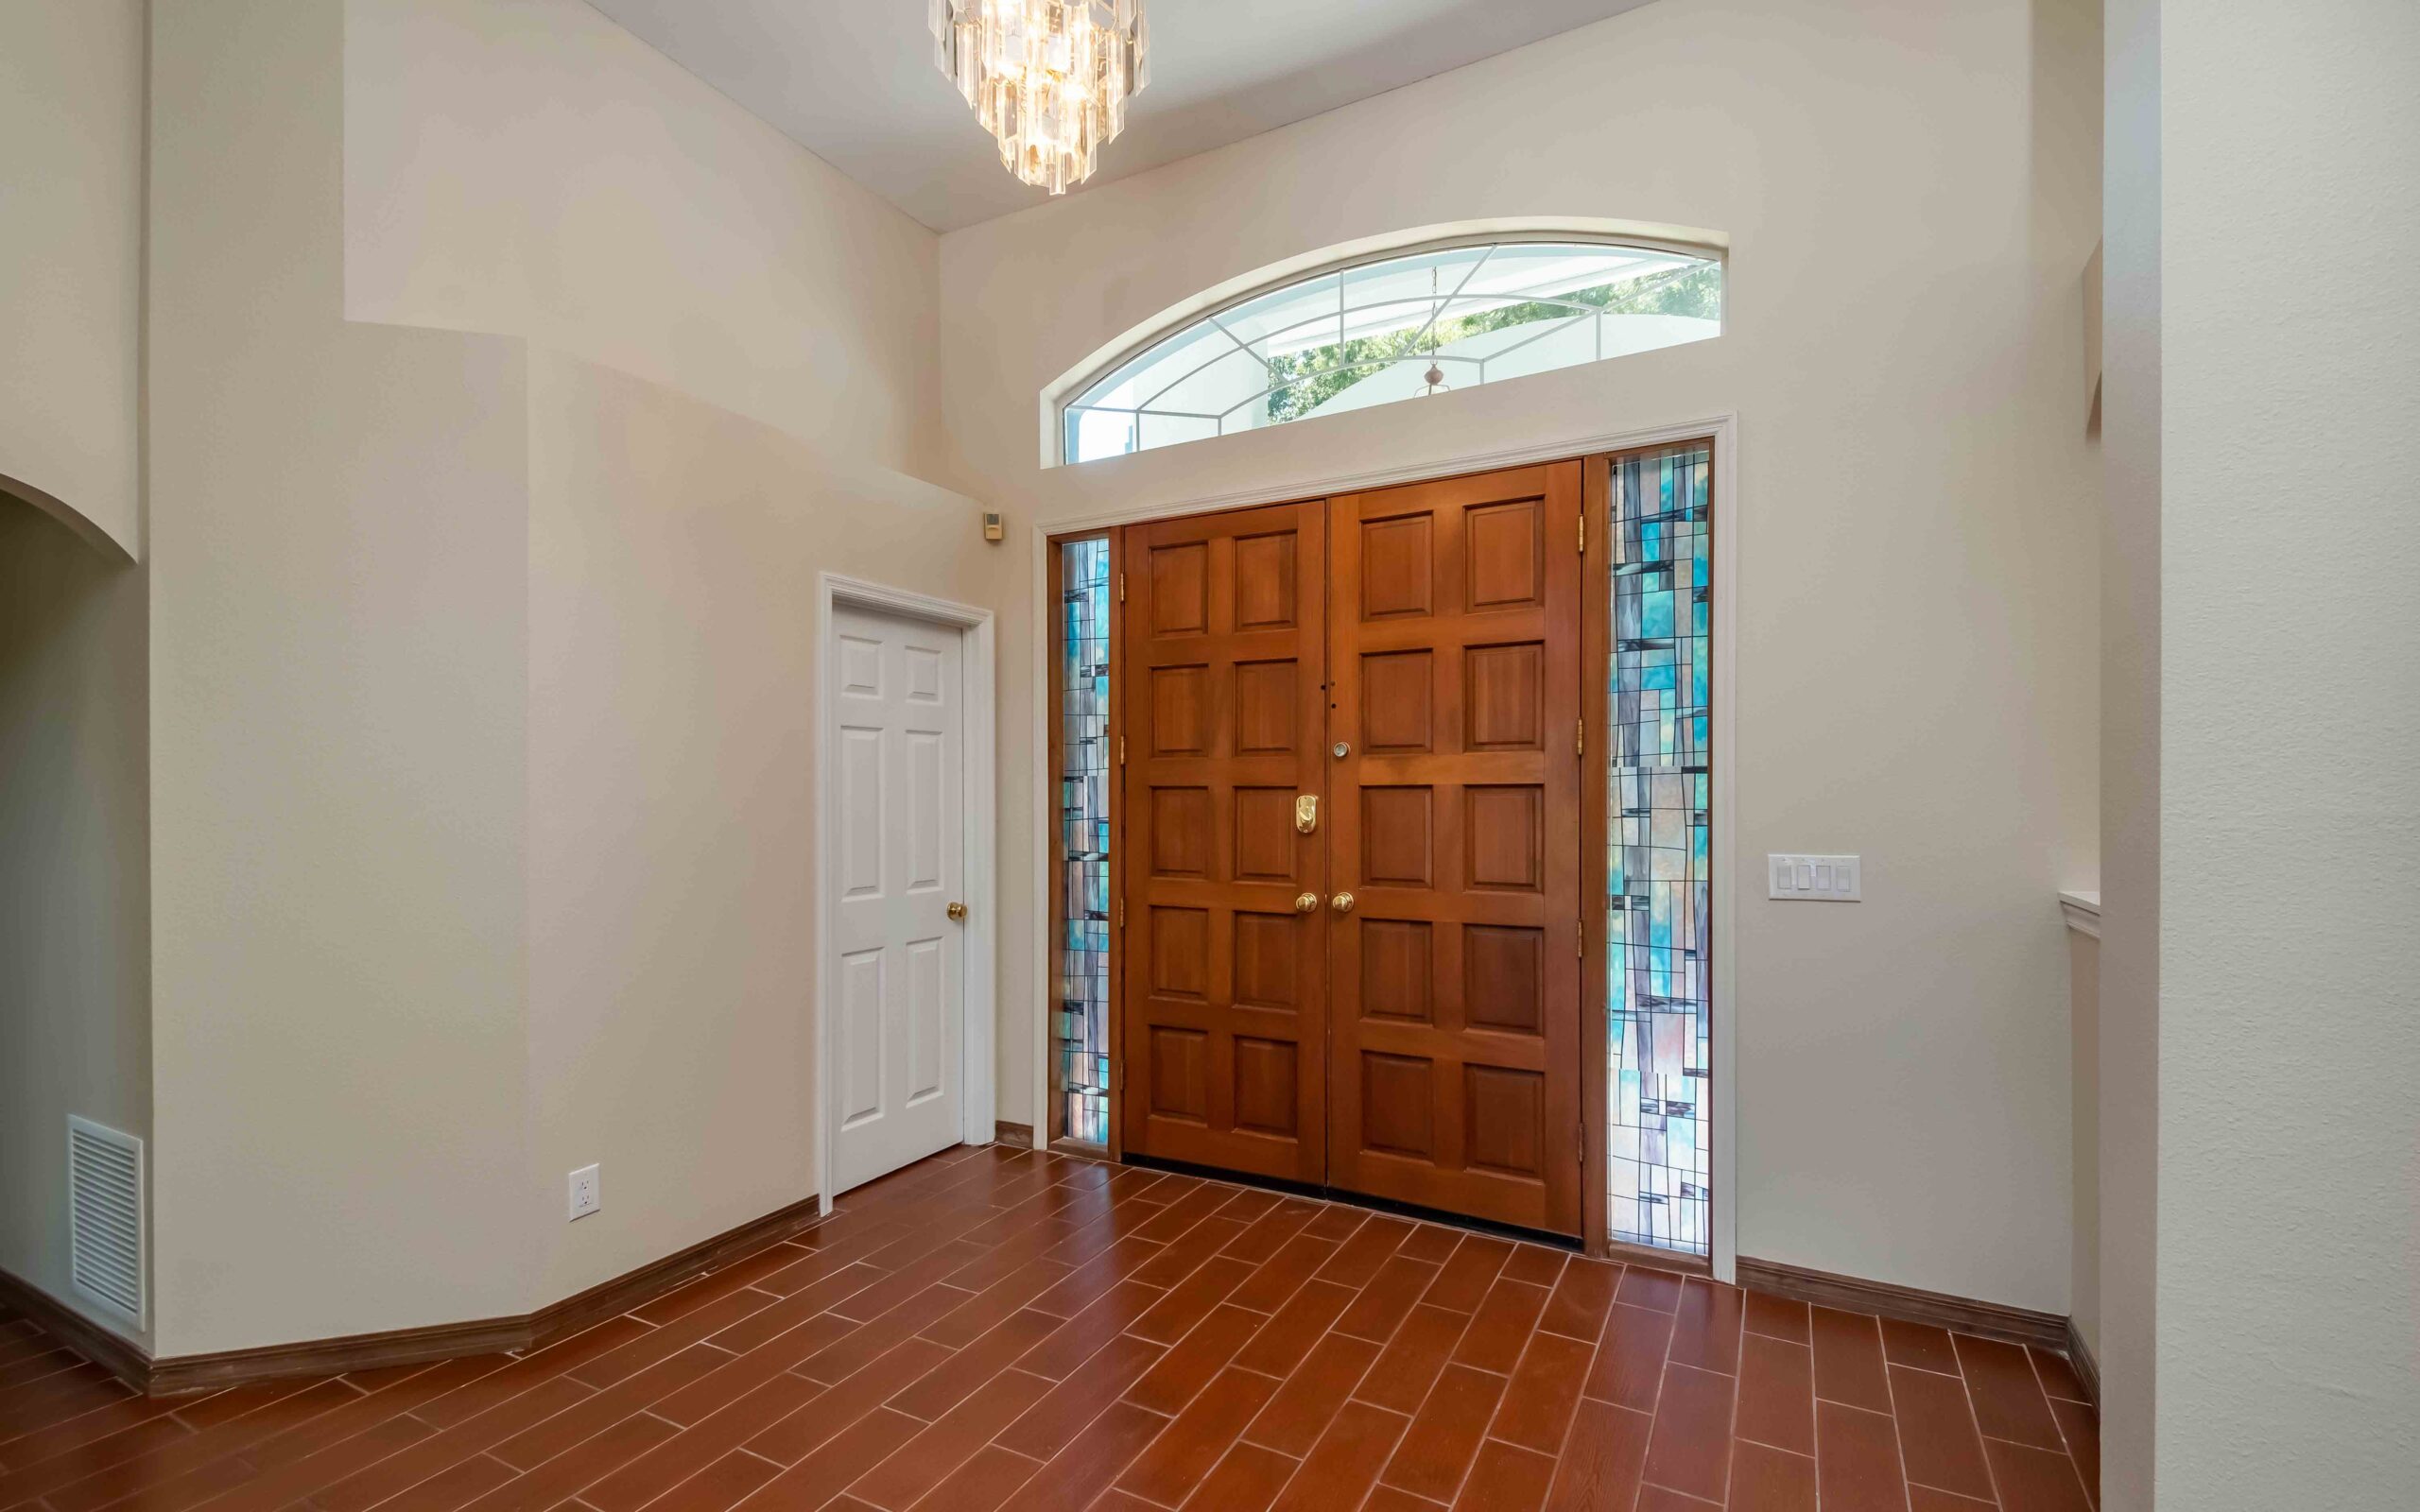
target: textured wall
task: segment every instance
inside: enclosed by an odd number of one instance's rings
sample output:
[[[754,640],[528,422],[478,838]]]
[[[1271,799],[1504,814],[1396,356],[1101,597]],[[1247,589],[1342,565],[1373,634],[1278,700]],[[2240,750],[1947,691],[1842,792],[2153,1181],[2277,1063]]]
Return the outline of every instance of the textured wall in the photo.
[[[518,341],[347,324],[342,318],[342,10],[304,0],[161,5],[155,9],[150,357],[156,1296],[160,1351],[180,1354],[511,1314],[527,1306],[530,1262],[519,1177],[526,1149],[523,904],[526,616],[526,363]]]
[[[513,335],[640,376],[787,432],[825,452],[930,476],[938,442],[937,237],[579,0],[346,0],[346,313],[354,319]]]
[[[790,436],[672,390],[563,355],[533,353],[530,371],[528,881],[531,1124],[530,1217],[545,1253],[542,1296],[563,1296],[815,1193],[815,945],[820,921],[815,868],[816,579],[820,570],[893,583],[963,602],[988,595],[993,559],[969,500],[889,472],[819,456]],[[605,1211],[575,1225],[562,1222],[565,1173],[600,1160],[609,1177]]]
[[[152,516],[160,1348],[176,1354],[523,1313],[811,1194],[812,683],[815,573],[824,566],[978,601],[994,579],[970,501],[901,474],[929,427],[931,237],[570,0],[508,5],[232,0],[155,16]],[[600,1159],[609,1177],[599,1216],[565,1223],[563,1173]]]
[[[2162,15],[2162,426],[2157,1502],[2171,1508],[2408,1508],[2420,1492],[2420,936],[2404,885],[2420,835],[2420,291],[2409,270],[2420,222],[2420,9],[2399,0],[2322,0],[2270,12],[2168,5]],[[2314,272],[2285,276],[2262,248],[2310,248]]]
[[[2073,1180],[2070,1316],[2085,1346],[2097,1361],[2101,1345],[2100,1281],[2100,945],[2098,937],[2079,932],[2070,932],[2070,1005],[2074,1083],[2071,1168]]]
[[[2102,595],[2102,928],[2099,993],[2099,1288],[2104,1503],[2115,1512],[2151,1508],[2158,1367],[2155,1337],[2159,1302],[2153,1278],[2159,1222],[2161,950],[2160,697],[2161,595],[2161,142],[2159,113],[2159,6],[2156,0],[2110,0],[2106,44]]]
[[[138,428],[144,161],[146,0],[0,0],[0,494],[13,492],[58,515],[107,554],[142,555]]]

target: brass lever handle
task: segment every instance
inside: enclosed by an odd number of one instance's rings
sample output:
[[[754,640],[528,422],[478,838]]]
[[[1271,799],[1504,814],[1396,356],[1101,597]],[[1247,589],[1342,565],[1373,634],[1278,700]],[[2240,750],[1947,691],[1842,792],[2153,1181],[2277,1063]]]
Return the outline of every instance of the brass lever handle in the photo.
[[[1331,900],[1331,907],[1339,914],[1350,913],[1355,903],[1354,896],[1350,891],[1337,893]]]
[[[1305,892],[1298,896],[1294,903],[1297,913],[1307,914],[1314,912],[1319,905],[1320,901],[1317,893]]]
[[[1309,794],[1298,795],[1295,807],[1294,821],[1298,833],[1308,834],[1317,831],[1319,797]]]
[[[967,915],[966,903],[954,901],[948,903],[946,911],[948,918],[954,921],[963,921]]]

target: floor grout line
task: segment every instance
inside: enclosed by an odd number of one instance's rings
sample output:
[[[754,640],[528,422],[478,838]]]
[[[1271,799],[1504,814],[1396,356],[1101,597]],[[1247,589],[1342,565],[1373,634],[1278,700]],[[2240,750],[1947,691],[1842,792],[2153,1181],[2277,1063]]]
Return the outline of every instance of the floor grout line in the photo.
[[[246,1478],[234,1486],[253,1484],[253,1462],[266,1459],[269,1468],[258,1473],[279,1479],[262,1484],[274,1486],[285,1504],[278,1512],[316,1512],[324,1492],[360,1477],[359,1486],[337,1503],[349,1510],[366,1491],[378,1501],[404,1496],[435,1476],[483,1460],[507,1485],[550,1474],[592,1486],[674,1445],[786,1375],[805,1384],[801,1403],[776,1421],[824,1399],[825,1392],[846,1391],[848,1380],[901,1348],[931,1351],[933,1363],[854,1416],[849,1424],[886,1410],[913,1426],[908,1443],[947,1417],[1180,1245],[1203,1243],[1202,1227],[1214,1218],[1236,1227],[1164,1282],[1139,1282],[1121,1293],[1124,1323],[1057,1377],[1032,1380],[1032,1389],[1003,1399],[1017,1407],[1010,1427],[1098,1359],[1100,1351],[1131,1337],[1159,1351],[1118,1389],[1100,1397],[1048,1457],[1037,1457],[1001,1441],[1004,1426],[964,1451],[947,1473],[956,1475],[976,1455],[996,1448],[1002,1468],[1026,1467],[1026,1479],[1041,1472],[1098,1430],[1105,1415],[1123,1407],[1147,1414],[1157,1423],[1123,1464],[1111,1468],[1101,1486],[1115,1487],[1132,1465],[1171,1442],[1167,1435],[1231,1369],[1254,1378],[1266,1387],[1259,1409],[1220,1445],[1200,1445],[1208,1461],[1176,1500],[1181,1504],[1247,1446],[1264,1473],[1279,1480],[1278,1495],[1294,1484],[1351,1404],[1387,1414],[1398,1426],[1364,1492],[1382,1486],[1422,1415],[1436,1400],[1443,1379],[1458,1364],[1497,1382],[1495,1401],[1461,1465],[1455,1494],[1467,1494],[1481,1459],[1498,1452],[1499,1463],[1517,1461],[1508,1452],[1539,1452],[1496,1432],[1514,1384],[1536,1353],[1539,1334],[1585,1347],[1577,1385],[1558,1427],[1538,1425],[1557,1440],[1546,1473],[1549,1496],[1562,1490],[1565,1452],[1572,1448],[1576,1425],[1589,1412],[1637,1412],[1591,1393],[1592,1383],[1611,1341],[1629,1266],[1624,1261],[1593,1262],[1609,1267],[1609,1295],[1593,1338],[1543,1324],[1562,1279],[1525,1283],[1537,1286],[1546,1298],[1521,1334],[1510,1368],[1496,1369],[1457,1359],[1505,1272],[1515,1263],[1544,1270],[1542,1263],[1525,1258],[1523,1241],[1509,1243],[1494,1273],[1479,1288],[1478,1306],[1454,1312],[1458,1328],[1434,1320],[1446,1332],[1435,1375],[1407,1415],[1361,1399],[1388,1354],[1421,1310],[1443,1271],[1475,1240],[1504,1241],[1506,1237],[1460,1231],[1451,1246],[1428,1266],[1409,1302],[1380,1340],[1347,1334],[1338,1326],[1370,1294],[1370,1287],[1382,1274],[1394,1285],[1402,1267],[1390,1268],[1415,1236],[1436,1227],[1454,1234],[1452,1227],[1414,1219],[1369,1263],[1356,1263],[1363,1277],[1283,1376],[1237,1363],[1376,1216],[1353,1204],[1269,1194],[1259,1187],[1153,1172],[1148,1181],[1127,1181],[1132,1191],[1116,1194],[1110,1186],[1139,1167],[1122,1169],[1079,1157],[966,1145],[958,1157],[927,1168],[913,1167],[853,1194],[849,1205],[797,1232],[729,1259],[724,1264],[688,1278],[647,1305],[670,1304],[687,1309],[661,1323],[637,1315],[637,1310],[602,1321],[544,1348],[499,1360],[494,1368],[442,1385],[433,1396],[414,1396],[413,1382],[423,1380],[423,1371],[412,1371],[370,1386],[347,1375],[303,1379],[256,1399],[238,1399],[233,1416],[213,1418],[207,1405],[220,1394],[198,1398],[142,1417],[130,1414],[122,1425],[71,1443],[57,1455],[92,1455],[95,1443],[144,1427],[150,1448],[132,1463],[147,1465],[130,1487],[130,1495],[155,1495],[151,1488],[181,1481],[207,1466],[241,1467]],[[2020,1346],[2028,1362],[2028,1373],[2051,1418],[2059,1448],[2052,1450],[1981,1432],[1972,1382],[1965,1373],[1892,1359],[1886,1343],[1881,1349],[1890,1420],[1903,1485],[1929,1487],[1908,1471],[1910,1443],[1896,1402],[1894,1366],[1958,1382],[1977,1444],[2059,1453],[2088,1494],[2077,1444],[2095,1415],[2090,1405],[2052,1392],[2046,1378],[2046,1352]],[[1289,1453],[1244,1436],[1300,1374],[1307,1362],[1331,1338],[1352,1341],[1368,1361],[1352,1381],[1301,1403],[1326,1420],[1300,1454]],[[728,1512],[700,1504],[698,1476],[728,1457],[740,1454],[781,1476],[791,1469],[746,1446],[769,1425],[748,1418],[726,1418],[713,1438],[700,1440],[703,1464],[681,1455],[655,1461],[657,1474],[671,1472],[675,1478],[659,1491],[654,1479],[642,1479],[629,1488],[645,1496],[651,1512]],[[562,1414],[598,1411],[591,1405],[662,1363],[687,1353],[698,1344],[714,1352],[696,1357],[703,1368],[647,1400],[614,1398],[612,1419],[523,1470],[487,1451],[546,1424],[562,1429],[586,1427],[584,1418],[562,1419]],[[1032,1309],[1041,1331],[1020,1353],[972,1384],[947,1409],[929,1418],[894,1404],[906,1389],[934,1374],[950,1370],[994,1330]],[[1229,1308],[1241,1337],[1179,1402],[1149,1407],[1132,1400],[1134,1386],[1178,1351],[1201,1338],[1201,1330]],[[1234,1283],[1211,1299],[1165,1345],[1130,1333],[1134,1322],[1218,1261],[1240,1262]],[[1735,1495],[1739,1445],[1755,1444],[1763,1451],[1813,1465],[1820,1476],[1824,1446],[1817,1435],[1811,1453],[1740,1435],[1741,1390],[1747,1374],[1744,1353],[1728,1371],[1700,1366],[1731,1384],[1728,1430],[1720,1446],[1725,1496]],[[788,1319],[778,1331],[753,1343],[717,1341],[721,1333],[830,1279],[863,1265],[850,1288],[811,1313]],[[1316,1223],[1342,1228],[1273,1301],[1255,1297],[1255,1307],[1234,1300]],[[1683,1493],[1648,1476],[1645,1456],[1656,1447],[1679,1332],[1677,1314],[1657,1363],[1654,1400],[1642,1415],[1643,1430],[1634,1484]],[[668,1430],[637,1453],[585,1475],[565,1459],[590,1450],[601,1436],[628,1431],[641,1418]],[[1119,1248],[1105,1281],[1065,1317],[1032,1308],[1040,1297]],[[959,1256],[954,1267],[921,1272],[925,1282],[866,1317],[851,1317],[836,1309],[919,1265],[938,1265],[935,1257],[953,1251]],[[657,1410],[695,1383],[730,1369],[749,1369],[750,1377],[732,1377],[733,1393],[683,1424]],[[57,1390],[62,1404],[59,1418],[45,1417],[38,1408],[13,1426],[21,1441],[27,1433],[53,1433],[84,1414],[117,1409],[117,1401],[91,1403],[66,1380],[43,1391]],[[802,1373],[808,1360],[852,1337],[879,1347],[838,1383],[827,1385]],[[654,1356],[600,1387],[579,1378],[592,1362],[635,1347]],[[920,1336],[942,1318],[972,1304],[986,1308],[986,1315],[967,1320],[977,1331],[956,1345]],[[1255,1259],[1230,1255],[1230,1247],[1274,1213],[1301,1211],[1301,1219],[1256,1245]],[[362,1464],[357,1456],[385,1441],[364,1440],[380,1430],[409,1421],[424,1431],[408,1445]],[[820,1273],[789,1293],[777,1292],[765,1283],[769,1277],[825,1254],[830,1258]],[[1746,1326],[1744,1317],[1735,1336],[1744,1350],[1744,1338],[1753,1335],[1807,1349],[1811,1375],[1813,1339]],[[1173,1232],[1137,1244],[1138,1230],[1160,1223],[1178,1203],[1198,1206]],[[893,1336],[867,1335],[898,1309],[914,1308],[926,1320]],[[527,1512],[598,1512],[584,1491],[551,1498],[551,1508],[531,1507]],[[41,1483],[26,1483],[19,1512],[53,1512],[51,1494]],[[728,1310],[736,1314],[699,1332],[685,1322],[703,1309]],[[739,1366],[762,1349],[804,1349],[803,1358],[764,1361],[765,1366]],[[1866,1410],[1816,1391],[1808,1380],[1809,1412],[1824,1401],[1839,1411]],[[701,1300],[683,1295],[717,1278],[732,1288]],[[510,1375],[503,1393],[489,1400],[476,1383],[499,1373]],[[614,1326],[625,1332],[619,1343],[594,1338],[593,1329]],[[1991,1454],[1984,1455],[1996,1504],[2002,1496]],[[400,1486],[377,1478],[381,1466],[409,1478]],[[798,1331],[843,1325],[843,1332],[825,1338]],[[447,1462],[450,1446],[487,1445]],[[12,1463],[0,1478],[20,1477],[27,1467]],[[725,1435],[739,1435],[737,1446],[715,1450]],[[516,1416],[535,1406],[544,1414],[526,1422]],[[1122,1491],[1152,1508],[1170,1504]],[[556,1396],[528,1404],[527,1398],[542,1390]],[[194,1512],[209,1512],[208,1498],[190,1503]],[[307,1473],[288,1467],[327,1462]],[[469,1410],[442,1426],[432,1419]],[[840,1494],[858,1485],[873,1467],[859,1473]],[[1444,1505],[1433,1498],[1418,1496],[1421,1505]],[[72,1512],[93,1512],[99,1504],[73,1506]],[[35,1383],[50,1382],[64,1371],[35,1378]],[[309,1401],[295,1405],[294,1399],[316,1392]],[[1349,1214],[1349,1221],[1325,1217],[1330,1212]],[[1322,1295],[1318,1307],[1324,1310],[1333,1298]],[[27,1333],[0,1333],[0,1342]],[[468,1425],[485,1423],[491,1427],[464,1432]],[[326,1390],[330,1382],[341,1382],[341,1390]],[[452,1409],[431,1406],[454,1399]],[[1569,1275],[1571,1258],[1557,1269]],[[92,1463],[108,1466],[105,1452]],[[750,1267],[744,1280],[731,1273]],[[287,1486],[301,1486],[299,1494],[287,1494]],[[2072,1410],[2081,1407],[2085,1417],[2078,1419]]]
[[[1485,1301],[1486,1292],[1482,1292],[1480,1302],[1473,1308],[1464,1320],[1461,1330],[1456,1333],[1454,1340],[1446,1349],[1437,1373],[1423,1395],[1421,1402],[1407,1418],[1405,1425],[1394,1445],[1391,1447],[1388,1456],[1381,1464],[1374,1479],[1370,1492],[1365,1493],[1365,1501],[1368,1494],[1374,1494],[1375,1486],[1388,1484],[1385,1478],[1387,1471],[1392,1465],[1396,1456],[1401,1452],[1404,1439],[1419,1422],[1424,1412],[1449,1370],[1455,1366],[1461,1344],[1468,1335],[1469,1332]],[[1499,1262],[1495,1274],[1488,1278],[1487,1285],[1490,1291],[1500,1275],[1505,1262]],[[1419,1304],[1416,1300],[1412,1309],[1407,1310],[1404,1319],[1397,1324],[1397,1332],[1407,1325],[1410,1316]],[[1457,1480],[1457,1492],[1468,1475],[1471,1465],[1465,1465],[1461,1475]],[[1365,1380],[1369,1371],[1375,1369],[1377,1361],[1383,1354],[1383,1349],[1380,1356],[1374,1356],[1370,1366],[1364,1373]],[[1448,1262],[1454,1253],[1459,1253],[1461,1246],[1459,1243],[1455,1250],[1448,1253]],[[1476,1462],[1478,1451],[1475,1446],[1472,1457],[1472,1464]],[[1439,1275],[1443,1275],[1443,1263],[1441,1263]],[[1437,1278],[1431,1278],[1432,1286]],[[1527,1343],[1525,1339],[1524,1348],[1526,1352]]]

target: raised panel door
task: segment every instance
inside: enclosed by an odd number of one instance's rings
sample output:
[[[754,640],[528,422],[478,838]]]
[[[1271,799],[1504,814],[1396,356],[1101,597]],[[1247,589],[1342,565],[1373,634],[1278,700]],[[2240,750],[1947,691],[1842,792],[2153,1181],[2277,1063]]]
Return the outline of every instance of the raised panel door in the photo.
[[[1352,902],[1330,909],[1328,1184],[1339,1189],[1539,1229],[1577,1234],[1581,1228],[1580,833],[1580,466],[1534,467],[1336,498],[1330,502],[1329,735],[1348,751],[1329,761],[1329,889]]]
[[[949,910],[965,894],[964,725],[961,684],[962,635],[957,628],[856,606],[840,606],[833,619],[835,678],[826,695],[832,720],[838,839],[831,917],[838,968],[830,1021],[833,1106],[826,1114],[835,1192],[842,1192],[959,1142],[964,996],[964,929]]]
[[[1324,833],[1296,830],[1296,798],[1323,793],[1325,508],[1315,501],[1129,526],[1121,542],[1128,593],[1122,607],[1124,880],[1121,1053],[1125,1080],[1115,1100],[1124,1152],[1314,1184],[1325,1180],[1327,910],[1299,911],[1302,895],[1325,896]]]

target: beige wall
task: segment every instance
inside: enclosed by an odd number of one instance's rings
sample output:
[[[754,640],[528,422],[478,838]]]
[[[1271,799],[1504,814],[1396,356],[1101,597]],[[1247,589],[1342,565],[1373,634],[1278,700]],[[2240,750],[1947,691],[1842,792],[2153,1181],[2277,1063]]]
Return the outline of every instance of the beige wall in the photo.
[[[2384,1512],[2420,1500],[2420,934],[2404,886],[2420,833],[2420,295],[2409,272],[2420,218],[2420,8],[2399,0],[2317,0],[2284,11],[2164,5],[2161,19],[2161,652],[2156,1486],[2159,1506],[2214,1512],[2302,1505]],[[2325,278],[2283,277],[2264,248],[2321,248]],[[2280,522],[2309,526],[2311,550],[2280,543]]]
[[[140,353],[146,0],[0,0],[0,494],[14,494],[57,516],[95,544],[130,558],[142,555],[137,430]]]
[[[2100,1344],[2100,1165],[2099,1113],[2100,1083],[2100,940],[2096,936],[2072,929],[2069,936],[2073,1128],[2071,1160],[2073,1230],[2070,1254],[2070,1318],[2086,1349],[2098,1359]]]
[[[2099,1304],[2103,1505],[2115,1512],[2140,1512],[2152,1506],[2152,1456],[2158,1373],[2154,1269],[2159,1232],[2161,946],[2161,327],[2162,142],[2159,117],[2160,0],[2110,0],[2107,9],[2103,419],[2101,839],[2098,1098]]]
[[[814,1193],[816,1129],[811,1006],[817,922],[814,844],[817,574],[827,570],[978,603],[988,597],[992,559],[968,500],[877,469],[818,456],[795,438],[680,393],[572,358],[537,353],[530,371],[528,998],[533,1153],[527,1211],[546,1249],[543,1297],[563,1296]],[[607,1203],[596,1217],[563,1223],[565,1173],[601,1160]]]
[[[106,557],[60,523],[15,500],[0,497],[0,1268],[122,1332],[144,1333],[89,1305],[71,1288],[66,1197],[66,1117],[75,1113],[147,1140],[151,1132],[147,870],[145,570]]]
[[[980,602],[994,578],[969,501],[900,474],[930,422],[929,303],[897,296],[933,259],[932,240],[576,4],[321,7],[298,0],[161,8],[153,157],[154,718],[160,1349],[176,1354],[523,1312],[811,1194],[813,576],[825,567]],[[567,1225],[564,1172],[603,1164],[605,1211]],[[529,129],[504,126],[531,96],[571,102]],[[729,259],[769,236],[775,244],[738,289]],[[533,241],[530,205],[582,233]],[[397,269],[444,269],[427,285],[396,284]]]
[[[578,0],[346,0],[346,314],[356,319],[518,335],[667,386],[841,454],[906,472],[928,471],[938,433],[935,235]]]
[[[341,11],[299,0],[160,5],[154,16],[150,322],[156,1301],[161,1352],[180,1354],[515,1313],[528,1304],[525,1169],[526,364],[518,341],[347,324],[342,318]]]
[[[1739,416],[1737,665],[1737,831],[1724,855],[1737,896],[1738,1249],[1759,1257],[2065,1313],[2070,1285],[2068,978],[2055,888],[2096,870],[2096,483],[2083,434],[2081,272],[2097,236],[2097,10],[2083,0],[1919,5],[1716,1],[1652,6],[1224,149],[942,238],[946,414],[964,467],[1019,524],[1231,493],[1282,497],[1306,480],[1734,412]],[[1731,238],[1727,332],[1720,340],[1394,406],[1047,472],[1038,467],[1035,394],[1096,348],[1200,289],[1318,248],[1417,225],[1516,215],[1587,215],[1714,228]],[[1767,850],[1858,850],[1868,901],[1855,907],[1768,903],[1756,881]],[[1018,603],[1007,626],[1003,794],[1031,794],[1033,606]],[[1003,1026],[1001,1117],[1029,1116],[1032,1031]],[[1006,920],[1004,979],[1033,995],[1031,912]],[[1042,843],[1026,801],[1004,812],[1003,854]]]
[[[928,465],[938,421],[932,318],[937,238],[576,0],[349,0],[345,57],[345,308],[353,319],[492,331],[528,337],[528,1019],[530,1140],[523,1225],[539,1256],[538,1300],[567,1295],[813,1192],[813,680],[816,572],[840,570],[961,600],[988,601],[992,574],[970,502],[894,471]],[[563,1220],[566,1173],[594,1161],[604,1167],[605,1211],[574,1226]]]

